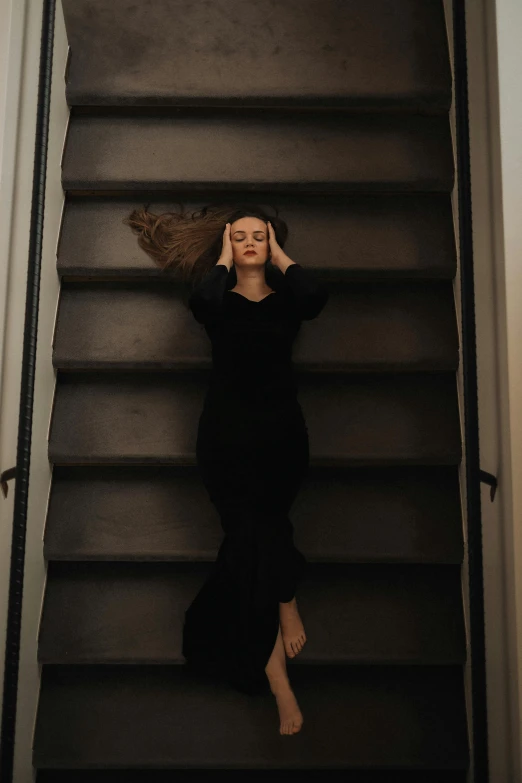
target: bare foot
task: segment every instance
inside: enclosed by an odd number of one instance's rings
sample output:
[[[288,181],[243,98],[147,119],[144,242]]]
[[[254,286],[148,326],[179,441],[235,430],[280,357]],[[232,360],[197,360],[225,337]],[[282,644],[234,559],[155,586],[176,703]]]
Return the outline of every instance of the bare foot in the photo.
[[[300,731],[303,724],[303,717],[293,691],[288,680],[286,682],[282,681],[279,683],[270,683],[271,690],[276,699],[280,720],[280,734],[294,734]]]
[[[303,724],[303,717],[290,685],[286,669],[285,652],[281,632],[281,627],[279,627],[276,641],[270,658],[265,669],[271,690],[276,699],[280,721],[280,734],[293,734],[298,732]]]
[[[284,647],[288,657],[292,658],[300,652],[306,641],[306,637],[303,624],[300,617],[297,607],[295,596],[290,602],[279,602],[279,615]]]

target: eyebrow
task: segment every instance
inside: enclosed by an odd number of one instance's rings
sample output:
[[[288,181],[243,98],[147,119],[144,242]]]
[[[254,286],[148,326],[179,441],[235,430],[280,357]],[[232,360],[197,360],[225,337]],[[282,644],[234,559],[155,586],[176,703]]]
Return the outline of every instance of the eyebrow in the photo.
[[[257,229],[259,230],[256,230],[252,233],[264,233],[264,230],[262,229]],[[234,234],[237,233],[247,233],[243,230],[237,230],[233,232]]]

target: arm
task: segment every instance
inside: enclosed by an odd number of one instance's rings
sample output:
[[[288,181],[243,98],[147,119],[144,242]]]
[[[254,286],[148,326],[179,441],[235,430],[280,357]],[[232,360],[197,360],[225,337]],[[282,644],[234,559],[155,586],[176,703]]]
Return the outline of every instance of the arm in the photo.
[[[286,287],[292,305],[296,311],[299,318],[306,320],[310,320],[318,316],[324,307],[329,297],[329,292],[325,286],[312,270],[303,267],[299,264],[294,262],[287,267],[284,275]]]
[[[196,320],[200,323],[204,324],[218,317],[222,313],[223,296],[225,291],[229,268],[224,264],[217,262],[203,278],[193,290],[189,298],[189,306]]]

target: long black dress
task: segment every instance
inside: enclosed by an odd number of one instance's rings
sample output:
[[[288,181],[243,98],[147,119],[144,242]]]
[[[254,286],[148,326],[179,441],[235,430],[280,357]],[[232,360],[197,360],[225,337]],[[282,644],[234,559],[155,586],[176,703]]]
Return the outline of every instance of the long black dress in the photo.
[[[190,673],[216,675],[244,693],[261,693],[269,684],[264,670],[275,644],[279,623],[279,602],[292,600],[307,562],[293,544],[293,526],[287,514],[309,467],[308,429],[297,397],[298,389],[292,361],[292,346],[303,319],[311,320],[321,312],[328,298],[328,290],[312,271],[295,262],[283,273],[274,266],[266,279],[274,291],[257,302],[227,288],[230,279],[226,265],[216,264],[192,292],[188,303],[196,320],[204,325],[212,346],[212,370],[198,429],[196,450],[198,467],[209,497],[219,513],[224,536],[210,576],[186,612],[183,633],[183,653]]]

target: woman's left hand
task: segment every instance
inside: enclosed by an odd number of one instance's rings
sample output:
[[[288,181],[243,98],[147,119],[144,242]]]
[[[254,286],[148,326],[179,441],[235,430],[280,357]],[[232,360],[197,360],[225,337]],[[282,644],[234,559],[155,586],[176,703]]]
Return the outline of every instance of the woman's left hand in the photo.
[[[272,264],[278,266],[282,261],[288,259],[283,249],[279,245],[276,239],[274,230],[269,220],[267,223],[268,227],[269,243],[271,254],[270,260]]]

